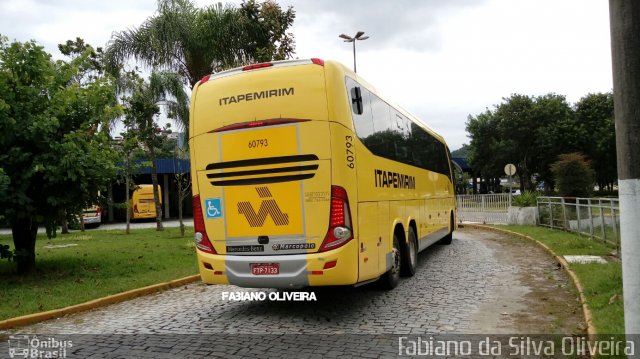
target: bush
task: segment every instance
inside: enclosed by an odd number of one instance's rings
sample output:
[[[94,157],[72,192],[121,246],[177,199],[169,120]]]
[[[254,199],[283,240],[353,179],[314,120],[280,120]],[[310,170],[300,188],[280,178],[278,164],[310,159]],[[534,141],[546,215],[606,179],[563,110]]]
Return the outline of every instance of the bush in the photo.
[[[551,165],[551,170],[554,175],[559,194],[564,197],[588,197],[593,189],[594,177],[594,171],[590,168],[590,163],[583,154],[579,153],[560,154],[557,161]]]
[[[537,203],[538,193],[533,191],[526,191],[518,196],[514,196],[512,200],[512,204],[513,206],[522,207],[533,207],[537,206]]]

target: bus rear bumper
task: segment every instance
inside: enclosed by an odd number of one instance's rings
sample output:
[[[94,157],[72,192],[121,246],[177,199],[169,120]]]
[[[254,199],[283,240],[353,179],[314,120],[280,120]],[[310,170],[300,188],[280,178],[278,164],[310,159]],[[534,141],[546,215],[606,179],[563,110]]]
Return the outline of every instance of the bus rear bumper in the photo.
[[[140,213],[135,213],[131,215],[131,219],[149,219],[156,218],[156,214],[152,212],[141,212],[143,213],[138,212]]]
[[[307,277],[307,261],[305,253],[300,255],[278,256],[228,256],[225,265],[229,283],[242,287],[267,288],[299,288],[309,285]],[[277,264],[279,268],[279,275],[256,275],[252,274],[251,267],[256,264]]]
[[[94,224],[101,224],[101,216],[97,215],[99,216],[87,217],[83,217],[83,221],[85,225]]]
[[[198,251],[198,265],[203,282],[209,284],[230,284],[242,287],[257,288],[299,288],[309,286],[344,285],[355,284],[358,278],[357,247],[355,239],[345,245],[332,251],[318,253],[285,255],[247,256],[231,255],[213,255]],[[277,264],[280,273],[273,275],[254,275],[251,267],[256,264]]]

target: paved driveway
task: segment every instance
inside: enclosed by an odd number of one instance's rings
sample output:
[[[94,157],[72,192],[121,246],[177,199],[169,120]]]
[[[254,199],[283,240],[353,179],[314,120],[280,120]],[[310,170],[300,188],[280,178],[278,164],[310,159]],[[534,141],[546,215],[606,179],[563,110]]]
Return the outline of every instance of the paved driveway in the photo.
[[[67,357],[296,357],[394,357],[398,355],[399,336],[418,336],[428,339],[430,335],[481,333],[570,333],[582,319],[575,294],[563,272],[558,270],[555,262],[533,244],[488,232],[462,230],[455,232],[453,244],[449,246],[433,246],[420,254],[417,274],[412,278],[404,278],[396,289],[387,292],[373,286],[305,289],[314,294],[318,301],[281,301],[269,300],[270,295],[281,296],[286,291],[247,289],[230,286],[208,286],[198,283],[99,309],[6,332],[5,335],[33,335],[37,333],[53,335],[56,340],[71,340],[75,345],[66,352]],[[264,292],[267,300],[245,301],[229,300],[229,292]]]

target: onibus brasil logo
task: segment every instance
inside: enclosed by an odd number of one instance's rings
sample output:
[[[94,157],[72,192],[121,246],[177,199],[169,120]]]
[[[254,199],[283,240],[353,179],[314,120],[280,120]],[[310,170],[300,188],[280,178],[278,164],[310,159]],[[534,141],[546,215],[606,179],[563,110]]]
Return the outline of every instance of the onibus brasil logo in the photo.
[[[67,358],[67,349],[72,348],[73,344],[71,340],[57,340],[51,337],[39,338],[37,336],[21,335],[10,335],[8,340],[9,356],[11,358]]]

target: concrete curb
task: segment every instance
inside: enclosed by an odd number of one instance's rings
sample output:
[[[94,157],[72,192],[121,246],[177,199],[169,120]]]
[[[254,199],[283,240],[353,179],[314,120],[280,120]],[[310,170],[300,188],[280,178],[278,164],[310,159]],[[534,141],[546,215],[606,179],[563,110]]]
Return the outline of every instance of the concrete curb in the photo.
[[[466,227],[499,232],[505,234],[511,235],[530,240],[536,243],[543,248],[554,257],[564,270],[571,278],[578,292],[583,311],[583,315],[587,324],[587,334],[590,336],[597,334],[592,321],[592,315],[588,307],[584,293],[583,287],[576,274],[570,269],[568,264],[565,259],[558,255],[550,248],[543,243],[529,236],[508,230],[484,225],[474,224],[463,224],[458,226],[464,228]]]
[[[67,307],[13,318],[0,321],[0,330],[13,328],[43,321],[97,308],[125,301],[138,297],[155,293],[182,286],[200,280],[200,274],[166,282],[131,290]]]

